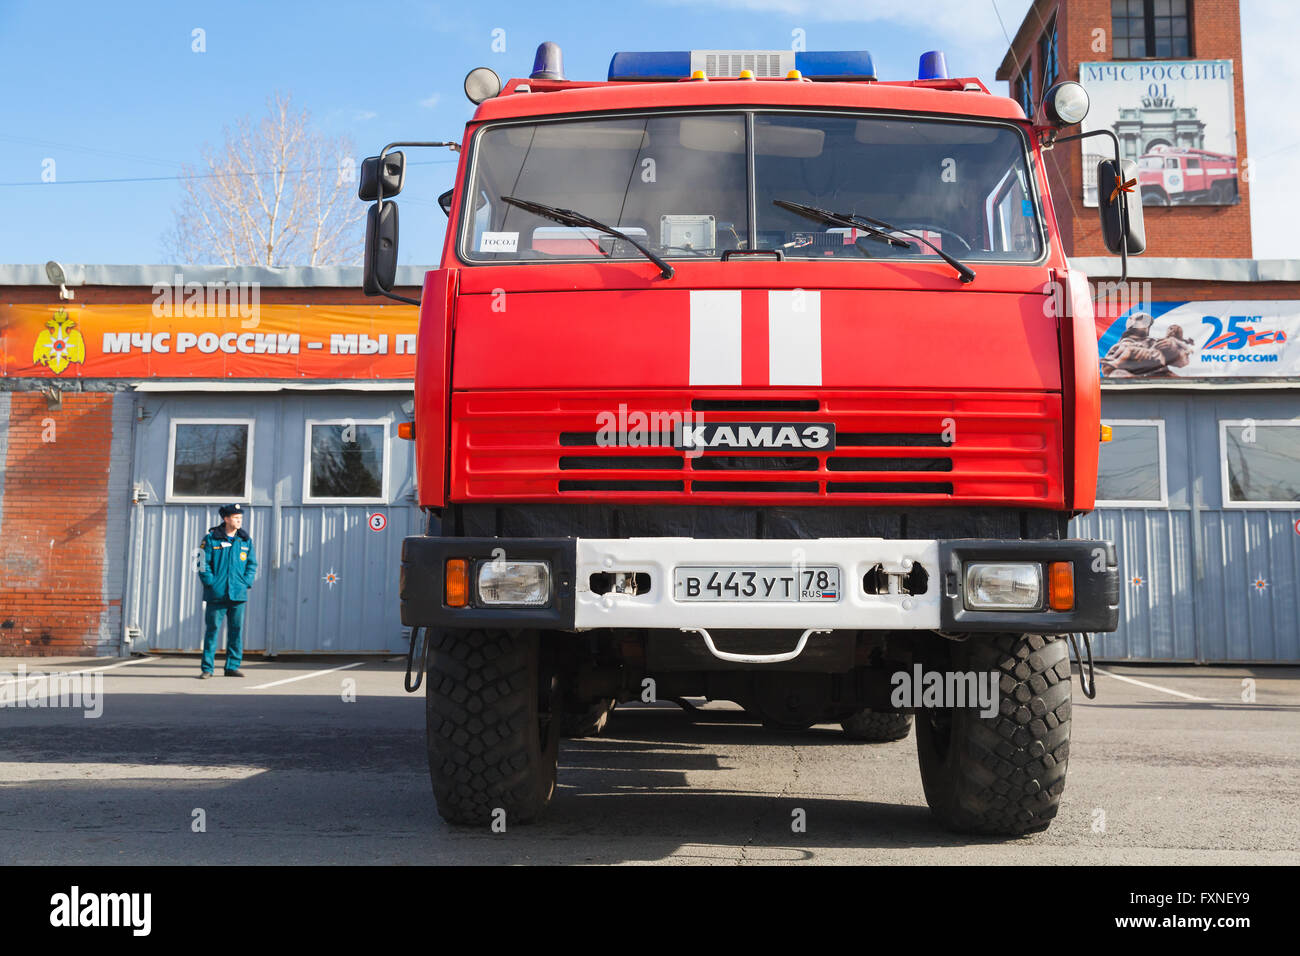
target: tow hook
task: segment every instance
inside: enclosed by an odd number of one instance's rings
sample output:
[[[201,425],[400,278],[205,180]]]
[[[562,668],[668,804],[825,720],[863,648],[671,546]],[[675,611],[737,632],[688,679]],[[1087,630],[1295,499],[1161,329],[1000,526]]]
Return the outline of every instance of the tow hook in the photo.
[[[1079,665],[1079,679],[1082,692],[1089,699],[1095,699],[1096,693],[1095,673],[1091,645],[1091,633],[1072,633],[1066,635]],[[1083,659],[1080,653],[1077,640],[1081,638],[1087,653],[1087,681],[1085,677]]]
[[[416,626],[412,628],[404,678],[404,688],[409,693],[416,693],[420,688],[427,668],[428,648],[428,636],[429,628]],[[412,668],[418,657],[420,664],[412,684]],[[420,651],[417,656],[417,645]]]

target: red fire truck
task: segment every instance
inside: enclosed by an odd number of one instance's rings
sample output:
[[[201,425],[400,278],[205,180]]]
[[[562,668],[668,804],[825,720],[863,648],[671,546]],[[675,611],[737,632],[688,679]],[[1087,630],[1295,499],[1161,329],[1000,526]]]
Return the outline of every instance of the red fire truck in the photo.
[[[395,143],[363,164],[360,197],[369,201],[365,291],[395,297],[396,196],[405,174],[404,146],[450,146],[460,153],[455,185],[440,200],[449,220],[441,267],[427,273],[421,300],[413,436],[427,533],[402,542],[401,619],[413,630],[407,689],[427,683],[428,756],[439,813],[453,823],[532,820],[553,797],[559,737],[597,733],[618,702],[729,700],[781,733],[837,722],[851,740],[900,740],[915,722],[925,794],[938,819],[955,829],[1014,834],[1045,828],[1058,809],[1067,763],[1072,682],[1066,635],[1114,630],[1119,587],[1112,543],[1068,538],[1067,521],[1093,507],[1100,433],[1097,340],[1085,280],[1066,265],[1040,153],[1088,108],[1083,88],[1070,82],[1050,90],[1039,125],[976,80],[947,78],[939,55],[926,54],[920,80],[878,81],[869,54],[726,51],[615,54],[605,82],[565,80],[554,44],[542,44],[531,76],[502,83],[490,69],[471,71],[465,91],[478,106],[461,143]],[[1126,199],[1127,164],[1102,215],[1113,250],[1141,251],[1141,221]],[[981,711],[974,688],[986,681],[991,698]]]
[[[1157,145],[1137,160],[1143,202],[1154,205],[1174,205],[1191,203],[1232,204],[1238,199],[1236,156],[1195,149]]]

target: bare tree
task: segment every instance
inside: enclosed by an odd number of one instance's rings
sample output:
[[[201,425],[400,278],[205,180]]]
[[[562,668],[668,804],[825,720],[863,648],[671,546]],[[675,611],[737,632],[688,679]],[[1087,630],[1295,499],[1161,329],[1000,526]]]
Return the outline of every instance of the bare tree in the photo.
[[[358,264],[363,241],[364,206],[356,197],[354,147],[347,137],[331,139],[311,127],[308,111],[294,111],[288,95],[276,94],[268,100],[269,113],[254,126],[247,116],[225,131],[225,143],[218,151],[205,144],[201,167],[184,166],[182,182],[185,194],[175,214],[174,230],[163,238],[166,252],[178,262],[268,266]]]

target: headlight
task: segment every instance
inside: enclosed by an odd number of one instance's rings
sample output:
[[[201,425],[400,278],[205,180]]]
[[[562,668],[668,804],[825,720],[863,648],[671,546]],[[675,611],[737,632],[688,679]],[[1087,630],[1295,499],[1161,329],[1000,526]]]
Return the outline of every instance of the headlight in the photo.
[[[966,566],[964,597],[966,608],[973,610],[1034,610],[1040,606],[1042,591],[1042,569],[1039,563],[971,563]]]
[[[478,567],[477,588],[479,603],[483,605],[507,605],[531,607],[541,607],[549,605],[550,591],[550,570],[547,561],[519,561],[491,560],[482,562]]]

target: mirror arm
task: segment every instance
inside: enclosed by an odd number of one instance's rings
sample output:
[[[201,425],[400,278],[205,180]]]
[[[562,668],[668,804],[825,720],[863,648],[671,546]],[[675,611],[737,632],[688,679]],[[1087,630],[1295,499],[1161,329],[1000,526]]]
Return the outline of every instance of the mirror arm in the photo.
[[[390,292],[383,290],[379,290],[378,294],[400,302],[420,306],[422,303],[420,299],[413,298]]]
[[[1104,135],[1109,137],[1113,142],[1117,175],[1121,168],[1120,144],[1117,136],[1111,129],[1099,129],[1093,131],[1065,136],[1055,136],[1051,139],[1053,145],[1094,136]],[[1120,281],[1124,282],[1127,278],[1127,237],[1129,224],[1126,205],[1120,201],[1119,209],[1121,228],[1121,274]],[[1097,202],[1101,202],[1099,194]]]
[[[440,142],[399,141],[390,143],[383,148],[378,156],[381,166],[386,155],[392,150],[399,147],[445,147],[450,149],[454,152],[458,152],[462,149],[459,143],[452,141]],[[381,175],[378,184],[379,192],[377,201],[382,211],[382,205],[384,201],[383,180]]]
[[[454,141],[436,142],[399,141],[390,143],[383,148],[378,156],[382,168],[383,160],[390,151],[399,147],[446,147],[457,153],[461,150],[460,144]],[[404,296],[381,289],[378,294],[400,302],[420,306],[422,300]],[[381,214],[384,201],[383,186],[383,177],[380,175],[378,184],[379,192],[377,201]]]

